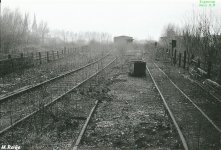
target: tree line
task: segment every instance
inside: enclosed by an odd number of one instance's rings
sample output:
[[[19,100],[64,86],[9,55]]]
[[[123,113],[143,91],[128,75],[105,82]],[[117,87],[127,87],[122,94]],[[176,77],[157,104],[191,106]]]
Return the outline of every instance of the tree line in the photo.
[[[1,51],[2,53],[6,53],[18,51],[18,49],[23,48],[28,45],[38,45],[43,44],[46,37],[49,32],[49,29],[47,23],[41,20],[38,24],[35,15],[31,22],[31,18],[28,13],[22,14],[21,13],[18,9],[14,10],[14,11],[7,8],[5,8],[2,13],[1,20]]]
[[[173,24],[169,24],[164,28],[162,36],[164,37],[168,37],[168,39],[175,39],[173,40],[179,39],[178,41],[182,48],[187,52],[187,56],[189,61],[188,63],[191,63],[191,57],[196,57],[202,62],[203,62],[207,69],[207,77],[210,78],[212,73],[210,72],[215,71],[216,76],[215,78],[220,84],[221,82],[221,19],[220,17],[216,17],[210,13],[202,12],[204,13],[195,13],[189,18],[187,20],[182,27],[177,26]],[[167,42],[166,47],[171,47],[170,43]],[[180,46],[177,50],[179,51]]]
[[[9,8],[4,8],[1,17],[1,23],[0,30],[1,28],[0,49],[2,54],[15,53],[33,50],[34,51],[41,49],[52,49],[62,47],[74,46],[79,46],[92,43],[102,43],[102,44],[110,42],[112,38],[110,34],[106,33],[92,32],[77,32],[61,30],[50,30],[48,24],[44,21],[38,21],[36,15],[32,16],[28,13],[22,14],[18,9],[14,10],[10,10]]]

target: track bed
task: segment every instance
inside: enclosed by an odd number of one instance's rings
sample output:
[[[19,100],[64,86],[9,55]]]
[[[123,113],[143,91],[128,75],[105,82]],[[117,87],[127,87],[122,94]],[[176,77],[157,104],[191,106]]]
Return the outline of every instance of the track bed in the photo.
[[[110,91],[107,93],[109,98],[104,98],[98,107],[89,125],[81,144],[78,148],[81,150],[86,150],[94,149],[98,150],[109,149],[179,149],[183,149],[177,133],[169,117],[165,113],[162,101],[149,75],[146,77],[140,78],[132,77],[128,76],[127,70],[128,68],[127,64],[122,64],[123,66],[118,65],[118,68],[113,69],[109,75],[109,79],[106,85]]]

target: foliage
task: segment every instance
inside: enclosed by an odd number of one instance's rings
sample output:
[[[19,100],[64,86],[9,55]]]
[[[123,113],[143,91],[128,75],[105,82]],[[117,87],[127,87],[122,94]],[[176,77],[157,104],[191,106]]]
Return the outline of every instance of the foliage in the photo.
[[[0,53],[10,53],[27,52],[27,49],[34,51],[37,49],[53,49],[58,48],[71,47],[75,46],[76,47],[85,45],[94,41],[103,44],[108,44],[112,38],[109,34],[104,32],[100,33],[96,32],[83,32],[77,33],[69,31],[60,30],[56,30],[50,31],[47,22],[43,21],[38,22],[35,14],[32,19],[28,13],[23,14],[18,10],[11,10],[6,7],[3,11],[1,21],[2,22],[1,27],[1,44]]]
[[[180,35],[182,38],[181,43],[184,49],[186,50],[188,59],[188,61],[191,55],[192,55],[196,56],[201,59],[201,60],[207,67],[207,74],[209,78],[211,76],[212,68],[217,70],[215,71],[220,73],[217,74],[217,81],[221,80],[221,50],[220,52],[221,46],[221,18],[218,18],[213,15],[212,14],[207,12],[202,12],[204,13],[194,13],[186,22],[183,27],[178,30],[175,30],[179,28],[174,25],[170,24],[165,28],[163,32],[163,36],[165,36],[169,38],[170,39],[176,39],[176,35]]]
[[[1,22],[1,44],[2,51],[3,53],[7,53],[11,52],[11,53],[19,51],[18,49],[21,49],[28,45],[39,45],[41,41],[43,45],[44,39],[47,35],[49,31],[49,29],[46,22],[42,21],[37,25],[36,19],[35,15],[34,17],[32,25],[31,27],[31,23],[30,18],[28,13],[24,14],[24,15],[20,13],[18,9],[14,11],[11,10],[7,8],[5,8],[2,15]]]

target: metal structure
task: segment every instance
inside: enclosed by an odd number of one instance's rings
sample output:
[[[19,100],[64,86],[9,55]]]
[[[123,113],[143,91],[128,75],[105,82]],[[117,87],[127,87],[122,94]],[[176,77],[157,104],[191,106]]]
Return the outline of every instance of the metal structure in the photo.
[[[132,76],[139,76],[137,77],[145,76],[146,74],[146,62],[139,60],[132,60],[134,61],[130,61],[129,64],[129,74]]]

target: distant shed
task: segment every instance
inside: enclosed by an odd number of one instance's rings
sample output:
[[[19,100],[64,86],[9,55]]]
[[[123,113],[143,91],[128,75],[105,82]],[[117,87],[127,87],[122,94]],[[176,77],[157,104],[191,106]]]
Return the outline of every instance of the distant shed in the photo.
[[[116,36],[118,37],[114,37],[114,43],[121,43],[119,44],[124,43],[128,44],[126,43],[132,43],[134,39],[132,38],[134,37],[126,36]]]

